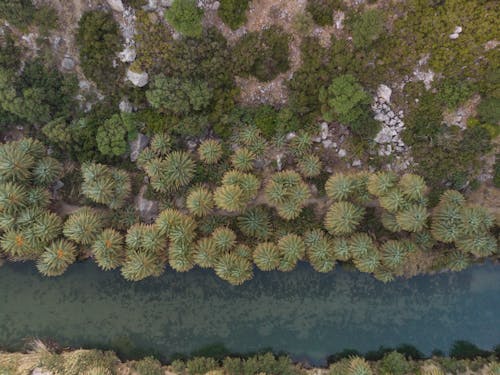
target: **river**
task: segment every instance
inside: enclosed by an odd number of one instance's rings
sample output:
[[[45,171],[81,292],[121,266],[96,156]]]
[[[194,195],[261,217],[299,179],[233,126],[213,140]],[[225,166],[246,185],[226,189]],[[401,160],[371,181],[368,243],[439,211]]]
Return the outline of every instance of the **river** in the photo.
[[[453,341],[461,339],[469,341],[488,350],[500,343],[500,268],[492,264],[478,265],[459,273],[442,273],[430,276],[420,276],[407,280],[400,279],[388,284],[380,283],[369,275],[338,268],[327,274],[315,273],[307,264],[301,264],[294,272],[256,272],[254,279],[241,286],[232,286],[219,279],[210,271],[197,269],[183,274],[168,269],[163,276],[136,283],[124,281],[118,271],[104,272],[90,261],[73,265],[62,277],[46,278],[39,275],[32,263],[6,264],[0,268],[0,346],[15,349],[30,337],[51,338],[63,346],[112,348],[125,353],[132,353],[138,348],[149,350],[164,358],[176,352],[186,353],[208,344],[222,343],[232,351],[244,352],[264,348],[286,351],[296,358],[306,358],[313,363],[321,363],[328,355],[346,348],[352,348],[362,351],[408,343],[427,353],[434,349],[447,350]]]

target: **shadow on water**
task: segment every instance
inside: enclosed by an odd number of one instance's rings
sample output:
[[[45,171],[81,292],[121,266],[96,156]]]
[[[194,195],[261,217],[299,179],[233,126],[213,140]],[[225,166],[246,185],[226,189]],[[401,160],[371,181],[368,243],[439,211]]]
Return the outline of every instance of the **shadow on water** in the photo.
[[[382,346],[394,347],[402,343],[410,343],[428,354],[435,348],[449,348],[455,340],[467,340],[483,348],[492,348],[500,336],[500,271],[492,264],[472,267],[462,273],[445,273],[382,284],[366,274],[339,269],[327,274],[319,274],[303,263],[291,273],[257,272],[253,280],[239,287],[232,286],[217,278],[212,272],[198,269],[182,274],[168,270],[162,277],[135,283],[125,282],[118,272],[103,272],[90,262],[75,265],[60,278],[42,278],[31,264],[9,264],[0,268],[0,346],[14,349],[23,344],[23,339],[33,337],[50,338],[65,346],[115,349],[120,355],[131,358],[152,354],[165,359],[176,353],[190,353],[198,348],[219,342],[232,352],[252,352],[266,347],[288,352],[294,357],[321,364],[329,354],[350,348],[363,352]]]

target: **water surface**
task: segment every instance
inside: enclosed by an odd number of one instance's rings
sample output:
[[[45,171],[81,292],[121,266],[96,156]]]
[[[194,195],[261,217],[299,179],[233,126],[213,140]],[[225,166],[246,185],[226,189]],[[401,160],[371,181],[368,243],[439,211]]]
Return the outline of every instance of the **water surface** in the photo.
[[[0,346],[14,348],[30,337],[52,338],[62,345],[108,347],[124,350],[133,347],[152,349],[165,358],[175,352],[187,353],[204,345],[217,342],[225,344],[230,350],[243,352],[266,347],[286,351],[298,358],[306,357],[315,362],[321,362],[328,355],[346,348],[352,348],[362,351],[408,343],[427,353],[436,348],[447,350],[453,341],[460,339],[468,340],[486,349],[500,343],[500,268],[491,264],[476,266],[459,273],[445,273],[382,284],[366,274],[339,268],[328,274],[317,273],[304,264],[291,273],[269,272],[256,272],[254,279],[236,288],[217,278],[211,271],[195,270],[181,274],[168,269],[162,277],[136,283],[126,282],[118,272],[102,272],[92,262],[73,265],[64,276],[56,278],[42,278],[31,264],[7,264],[0,268]]]

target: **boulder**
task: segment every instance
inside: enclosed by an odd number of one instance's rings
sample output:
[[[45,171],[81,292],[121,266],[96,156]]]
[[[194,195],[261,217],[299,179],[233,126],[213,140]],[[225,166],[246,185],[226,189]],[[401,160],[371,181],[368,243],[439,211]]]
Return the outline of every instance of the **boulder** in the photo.
[[[392,94],[392,89],[387,86],[383,84],[382,84],[378,86],[377,91],[377,96],[387,103],[390,103],[390,99]]]
[[[143,195],[146,189],[142,188],[140,194],[136,198],[135,203],[135,207],[139,214],[143,222],[148,223],[152,223],[157,216],[159,212],[159,203],[156,201],[152,201],[144,198]]]
[[[131,103],[126,99],[123,99],[119,104],[119,108],[121,112],[127,113],[131,113],[133,111],[133,107]]]
[[[327,123],[326,122],[322,122],[320,126],[321,126],[321,139],[323,140],[327,139],[329,132],[329,128]]]
[[[136,139],[130,142],[130,158],[132,162],[138,161],[137,160],[141,151],[148,145],[149,141],[149,137],[143,134],[139,133]]]
[[[74,60],[70,57],[66,56],[67,57],[64,57],[61,63],[62,68],[66,70],[73,70],[75,66],[75,64]]]
[[[107,0],[109,6],[115,11],[119,12],[123,12],[124,10],[124,6],[122,0]]]
[[[342,158],[346,156],[347,154],[346,150],[342,149],[341,148],[338,152],[338,156]]]
[[[126,78],[134,85],[138,87],[142,87],[146,85],[148,83],[149,79],[148,73],[144,72],[135,72],[129,69],[128,68]]]
[[[357,159],[353,161],[352,166],[355,167],[360,167],[362,165],[361,160]]]
[[[118,56],[121,61],[126,63],[129,62],[133,62],[136,58],[136,51],[134,47],[130,46],[128,46],[121,52],[120,52]]]
[[[322,143],[324,148],[327,149],[333,148],[334,147],[334,143],[330,140],[324,140]]]

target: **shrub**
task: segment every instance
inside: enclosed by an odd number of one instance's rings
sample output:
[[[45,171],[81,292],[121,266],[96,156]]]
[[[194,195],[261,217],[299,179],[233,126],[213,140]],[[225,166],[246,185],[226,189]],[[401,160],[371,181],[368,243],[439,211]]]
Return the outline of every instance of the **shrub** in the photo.
[[[200,160],[206,164],[215,164],[221,159],[222,155],[222,146],[220,142],[216,140],[212,139],[204,140],[200,145],[198,149],[198,153]]]
[[[65,272],[68,266],[76,260],[77,252],[76,247],[69,241],[63,240],[59,240],[49,245],[37,261],[37,269],[45,276],[58,276]]]
[[[273,26],[260,32],[252,32],[248,33],[241,38],[233,49],[233,58],[236,71],[237,74],[245,77],[250,75],[254,76],[261,81],[269,81],[273,79],[280,73],[286,72],[289,68],[289,36],[285,33],[283,29],[277,26]]]
[[[360,49],[368,49],[373,43],[373,42],[379,38],[383,31],[384,23],[384,15],[380,10],[372,9],[362,12],[364,13],[353,15],[348,21],[352,34],[354,46]]]
[[[235,30],[246,22],[246,12],[248,8],[249,0],[221,0],[218,12],[219,17],[232,29]]]
[[[380,369],[384,373],[395,375],[405,375],[411,371],[411,366],[403,355],[395,351],[394,351],[385,355],[380,362]]]
[[[355,205],[349,202],[336,202],[329,208],[325,217],[325,228],[331,233],[335,235],[344,235],[352,233],[360,223],[363,217],[365,212],[363,208],[355,206]]]
[[[310,13],[313,19],[318,25],[322,26],[333,25],[333,11],[342,7],[342,0],[308,0],[307,2],[306,11]]]
[[[197,7],[197,0],[174,0],[170,8],[165,13],[165,18],[177,31],[186,36],[191,37],[200,37],[203,31],[201,22],[203,15],[203,10]]]
[[[121,70],[113,67],[113,61],[116,57],[116,53],[120,51],[122,43],[122,39],[118,25],[114,20],[111,14],[100,11],[87,11],[80,19],[76,39],[80,55],[81,66],[86,77],[92,80],[99,88],[113,88],[121,77]]]
[[[92,243],[97,237],[101,233],[103,225],[101,216],[94,210],[88,207],[84,207],[69,216],[64,225],[63,232],[67,238],[79,244],[88,245]]]
[[[477,109],[479,118],[484,122],[494,124],[498,124],[500,121],[500,98],[496,97],[487,97],[482,99]]]
[[[0,4],[0,18],[4,19],[8,21],[15,26],[24,29],[30,24],[33,18],[35,12],[35,8],[33,4],[30,0],[11,0],[7,1],[2,1]]]
[[[134,363],[133,366],[134,370],[137,371],[138,375],[161,375],[165,372],[162,369],[160,362],[152,357],[147,357],[143,359]]]

